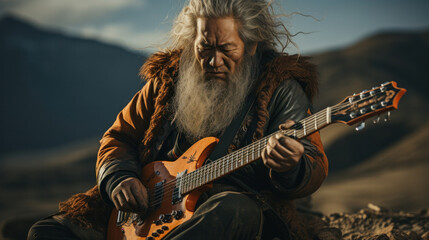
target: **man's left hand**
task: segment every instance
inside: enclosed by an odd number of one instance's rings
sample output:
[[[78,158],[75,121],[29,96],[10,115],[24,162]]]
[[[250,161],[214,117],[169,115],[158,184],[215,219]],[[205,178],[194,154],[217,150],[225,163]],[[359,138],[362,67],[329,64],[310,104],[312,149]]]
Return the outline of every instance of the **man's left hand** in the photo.
[[[266,148],[262,151],[262,159],[265,165],[270,168],[277,172],[285,172],[291,169],[298,164],[304,152],[304,146],[298,141],[292,138],[286,136],[278,132],[277,134],[269,138]],[[281,130],[285,130],[295,124],[295,122],[291,120],[287,120],[285,123],[280,125],[279,127]]]

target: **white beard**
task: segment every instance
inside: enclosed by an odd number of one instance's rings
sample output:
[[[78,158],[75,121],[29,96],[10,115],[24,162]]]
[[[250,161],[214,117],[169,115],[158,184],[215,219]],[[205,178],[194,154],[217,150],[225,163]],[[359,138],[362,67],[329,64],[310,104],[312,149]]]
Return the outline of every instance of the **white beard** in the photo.
[[[176,126],[192,140],[197,140],[209,136],[216,136],[224,130],[232,121],[241,108],[257,75],[258,69],[255,58],[246,55],[235,73],[227,78],[225,82],[221,82],[211,79],[205,80],[202,69],[198,64],[193,53],[192,48],[183,51],[180,61],[179,72],[179,77],[173,102]]]

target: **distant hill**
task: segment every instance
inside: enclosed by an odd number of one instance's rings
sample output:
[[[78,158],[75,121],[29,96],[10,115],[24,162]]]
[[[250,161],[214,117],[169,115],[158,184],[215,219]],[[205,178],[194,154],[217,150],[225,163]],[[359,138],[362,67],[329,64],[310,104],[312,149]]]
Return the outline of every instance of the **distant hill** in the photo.
[[[88,138],[101,138],[102,134],[113,122],[117,114],[138,90],[143,85],[137,75],[139,68],[146,57],[120,47],[106,44],[98,41],[69,36],[55,31],[43,29],[11,16],[0,18],[0,109],[1,114],[0,123],[0,157],[10,153],[50,148]]]
[[[355,211],[363,207],[368,203],[372,203],[383,206],[386,206],[397,211],[401,210],[406,211],[418,211],[429,206],[429,191],[427,191],[427,184],[429,181],[429,152],[425,150],[429,141],[429,120],[426,124],[413,134],[402,139],[396,144],[355,167],[329,177],[319,191],[314,194],[314,202],[316,210],[324,212],[326,214],[347,211],[345,212]]]
[[[146,57],[120,47],[67,35],[37,27],[13,17],[7,17],[0,20],[0,183],[0,221],[6,218],[46,215],[55,212],[58,201],[64,200],[72,194],[83,191],[95,183],[94,167],[98,145],[97,141],[114,120],[116,115],[142,85],[136,73]],[[428,163],[425,145],[429,138],[428,85],[429,64],[425,57],[429,49],[429,31],[417,32],[384,33],[372,36],[346,48],[314,55],[313,61],[319,66],[320,78],[320,96],[315,102],[316,110],[338,103],[346,96],[388,81],[397,81],[399,86],[407,88],[407,92],[399,104],[399,110],[392,112],[392,120],[388,123],[372,126],[368,120],[368,128],[358,134],[349,126],[331,126],[321,131],[330,164],[330,175],[316,197],[315,206],[325,211],[348,210],[363,207],[369,201],[395,208],[420,208],[429,204],[426,195],[417,193],[427,191],[423,183],[427,182]]]
[[[332,172],[352,166],[371,157],[396,143],[409,134],[419,129],[429,118],[428,106],[429,100],[429,85],[427,81],[429,74],[429,62],[426,57],[429,50],[429,30],[419,32],[400,32],[384,33],[372,36],[344,49],[322,53],[314,56],[313,61],[318,65],[320,76],[320,94],[315,106],[317,110],[337,103],[347,96],[381,84],[388,81],[396,81],[399,86],[408,90],[399,104],[399,110],[393,111],[390,122],[373,126],[370,119],[367,123],[367,128],[363,131],[358,133],[354,132],[354,128],[340,126],[327,128],[321,132],[330,162],[330,171]]]

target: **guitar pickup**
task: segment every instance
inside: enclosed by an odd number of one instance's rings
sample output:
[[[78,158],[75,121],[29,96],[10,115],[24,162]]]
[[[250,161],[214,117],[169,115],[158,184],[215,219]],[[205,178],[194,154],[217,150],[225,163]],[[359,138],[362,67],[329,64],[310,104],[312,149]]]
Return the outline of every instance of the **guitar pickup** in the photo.
[[[163,180],[163,181],[156,183],[154,187],[154,191],[153,202],[153,207],[154,209],[159,208],[163,200],[164,192],[164,184],[166,180]]]
[[[187,170],[184,171],[179,173],[178,174],[176,177],[176,184],[174,190],[173,188],[172,199],[172,203],[173,205],[182,201],[181,188],[182,182],[182,178],[187,172]]]

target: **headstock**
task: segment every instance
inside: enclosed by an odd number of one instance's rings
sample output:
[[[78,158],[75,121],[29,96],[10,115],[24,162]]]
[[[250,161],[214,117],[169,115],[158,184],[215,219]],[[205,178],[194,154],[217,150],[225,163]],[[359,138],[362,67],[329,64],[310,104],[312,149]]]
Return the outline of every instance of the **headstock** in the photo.
[[[372,88],[371,90],[365,90],[360,93],[347,97],[341,102],[331,108],[331,120],[334,122],[339,122],[351,125],[364,120],[373,116],[378,115],[384,112],[398,108],[398,103],[402,96],[406,91],[406,89],[398,88],[396,82],[392,81],[381,84],[381,86]]]

